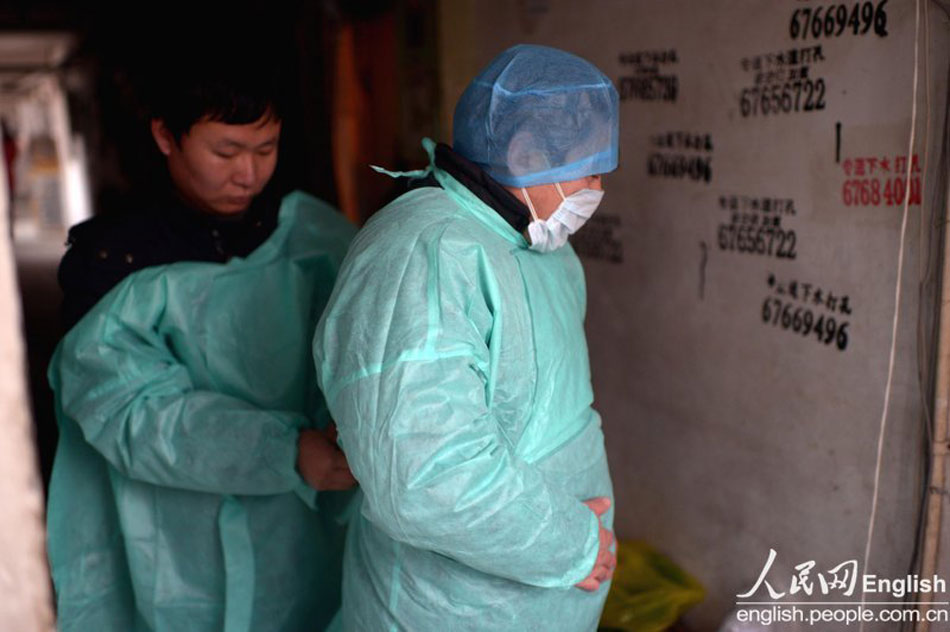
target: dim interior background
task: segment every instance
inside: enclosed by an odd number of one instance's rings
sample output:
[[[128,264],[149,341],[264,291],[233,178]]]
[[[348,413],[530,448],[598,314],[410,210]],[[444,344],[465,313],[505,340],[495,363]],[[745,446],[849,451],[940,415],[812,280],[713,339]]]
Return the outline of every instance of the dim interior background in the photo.
[[[184,29],[225,28],[235,19],[255,24],[259,38],[244,44],[274,48],[286,63],[290,104],[282,137],[278,179],[328,199],[358,224],[399,192],[399,185],[368,170],[369,162],[397,169],[422,166],[421,137],[450,140],[452,107],[468,82],[493,55],[518,42],[550,44],[585,56],[613,79],[621,97],[621,168],[607,178],[605,204],[573,242],[584,261],[588,283],[588,332],[597,409],[602,413],[616,495],[618,537],[647,540],[705,584],[708,598],[685,617],[688,629],[714,630],[755,583],[772,549],[778,553],[768,581],[787,593],[797,565],[814,561],[811,579],[846,560],[858,559],[863,571],[893,578],[927,569],[950,578],[950,531],[939,520],[948,492],[932,478],[945,467],[946,425],[940,423],[939,317],[947,195],[948,3],[934,0],[837,3],[817,25],[799,9],[832,4],[809,2],[595,0],[422,0],[296,2],[221,17],[165,8],[159,16],[98,11],[59,1],[0,4],[0,109],[12,244],[15,252],[40,470],[47,481],[56,437],[45,365],[60,337],[55,272],[68,225],[114,207],[155,168],[157,157],[143,121],[136,74]],[[899,317],[894,337],[895,289],[900,288]]]

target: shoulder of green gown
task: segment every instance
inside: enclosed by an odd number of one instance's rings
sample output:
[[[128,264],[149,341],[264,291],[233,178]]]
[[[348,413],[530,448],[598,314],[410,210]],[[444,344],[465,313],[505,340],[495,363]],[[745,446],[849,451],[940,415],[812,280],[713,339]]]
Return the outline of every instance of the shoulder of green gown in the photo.
[[[339,263],[343,258],[358,229],[340,211],[326,202],[303,191],[297,190],[288,194],[282,199],[278,229],[269,241],[280,248],[280,255],[288,254],[322,252],[328,255]]]
[[[484,247],[510,249],[510,244],[500,238],[467,210],[457,203],[449,193],[439,187],[424,187],[409,191],[378,211],[361,230],[354,243],[354,249],[364,248],[381,243],[390,244],[398,248],[417,248],[438,241],[443,243],[478,244]]]

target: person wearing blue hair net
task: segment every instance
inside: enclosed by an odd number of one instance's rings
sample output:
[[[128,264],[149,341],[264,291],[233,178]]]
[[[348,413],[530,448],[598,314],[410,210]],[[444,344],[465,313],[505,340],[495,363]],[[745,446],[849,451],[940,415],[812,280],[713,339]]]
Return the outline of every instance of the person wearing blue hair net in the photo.
[[[500,54],[468,85],[455,110],[454,147],[424,141],[431,162],[425,170],[407,173],[417,186],[377,213],[355,237],[313,341],[317,375],[339,429],[339,440],[364,494],[360,514],[351,526],[345,551],[342,618],[345,630],[479,630],[595,630],[614,568],[610,479],[599,415],[595,412],[583,323],[586,298],[582,266],[566,239],[592,215],[603,194],[601,176],[618,166],[618,96],[609,79],[587,61],[554,48],[520,45]]]

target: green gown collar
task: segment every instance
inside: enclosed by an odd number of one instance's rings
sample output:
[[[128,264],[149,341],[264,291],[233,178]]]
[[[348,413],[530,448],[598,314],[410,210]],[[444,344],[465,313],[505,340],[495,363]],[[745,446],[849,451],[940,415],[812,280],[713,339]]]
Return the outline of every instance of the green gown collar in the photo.
[[[374,170],[394,178],[406,177],[416,179],[433,175],[445,191],[462,207],[488,228],[514,245],[523,248],[528,248],[528,242],[524,236],[519,233],[492,208],[486,204],[467,188],[448,173],[436,166],[435,157],[435,151],[436,143],[428,137],[422,140],[422,145],[429,158],[429,165],[424,169],[408,171],[391,171],[375,165],[370,165]]]

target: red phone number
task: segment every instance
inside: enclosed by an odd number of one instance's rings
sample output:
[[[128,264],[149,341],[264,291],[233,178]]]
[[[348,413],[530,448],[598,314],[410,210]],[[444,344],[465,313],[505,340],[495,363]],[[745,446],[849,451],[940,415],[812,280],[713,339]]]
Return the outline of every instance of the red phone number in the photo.
[[[921,202],[921,186],[919,177],[911,177],[909,188],[904,178],[895,177],[893,178],[879,178],[849,179],[844,181],[842,188],[842,201],[845,206],[892,206],[904,204],[905,196],[909,195],[909,204],[918,206]]]

